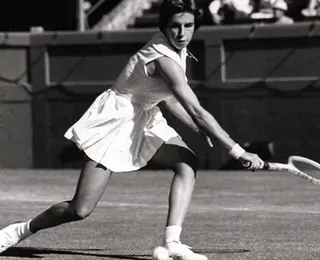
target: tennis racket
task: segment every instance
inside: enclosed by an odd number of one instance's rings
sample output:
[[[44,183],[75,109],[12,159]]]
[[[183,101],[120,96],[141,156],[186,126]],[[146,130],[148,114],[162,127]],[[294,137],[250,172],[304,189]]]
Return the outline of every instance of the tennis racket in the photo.
[[[304,179],[309,181],[314,184],[320,185],[320,164],[317,162],[305,157],[299,156],[290,156],[288,159],[288,163],[265,162],[263,168],[263,169],[268,170],[281,171],[285,171],[290,172]],[[251,166],[251,162],[247,161],[242,161],[243,168],[248,168]],[[206,136],[207,143],[211,148],[213,145],[210,138]]]
[[[319,185],[320,185],[320,164],[308,158],[299,156],[290,156],[288,160],[288,163],[265,162],[264,165],[263,169],[269,170],[280,171],[285,171],[290,172],[304,179],[309,181],[314,184]],[[250,162],[246,162],[242,165],[247,168],[250,167]]]

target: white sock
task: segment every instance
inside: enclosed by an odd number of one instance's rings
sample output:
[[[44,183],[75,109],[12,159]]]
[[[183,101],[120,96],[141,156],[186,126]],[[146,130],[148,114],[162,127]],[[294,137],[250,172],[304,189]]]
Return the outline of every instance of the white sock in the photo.
[[[173,241],[180,241],[180,236],[182,229],[182,227],[180,226],[167,226],[165,230],[165,234],[164,243],[172,242]]]
[[[16,229],[18,237],[22,240],[33,234],[30,230],[29,227],[30,221],[32,220],[30,220],[27,222],[19,223],[19,224]]]

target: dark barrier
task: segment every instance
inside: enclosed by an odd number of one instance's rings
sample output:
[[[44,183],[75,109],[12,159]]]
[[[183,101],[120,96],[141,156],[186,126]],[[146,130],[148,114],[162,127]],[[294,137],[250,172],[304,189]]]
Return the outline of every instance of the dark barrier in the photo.
[[[188,78],[205,108],[211,112],[232,137],[241,143],[260,141],[269,141],[275,143],[274,160],[284,160],[289,154],[300,154],[320,161],[320,155],[316,152],[319,145],[320,133],[317,120],[319,112],[319,78],[318,74],[320,41],[318,23],[301,23],[293,25],[283,26],[275,25],[210,27],[199,30],[190,46],[191,51],[200,61],[188,60]],[[156,31],[152,30],[126,31],[128,32],[48,33],[29,35],[30,44],[28,51],[28,72],[34,94],[32,98],[32,128],[28,128],[29,117],[24,115],[26,108],[16,113],[28,122],[21,121],[27,130],[20,138],[30,141],[29,135],[32,129],[33,137],[33,166],[48,168],[78,167],[80,163],[80,156],[69,142],[62,137],[64,133],[70,125],[76,121],[100,92],[110,87],[131,55],[141,47]],[[171,125],[177,126],[179,131],[193,149],[199,153],[201,168],[219,168],[229,158],[225,150],[217,143],[214,149],[208,149],[205,142],[184,127],[165,111]],[[16,128],[16,122],[9,121],[7,128]],[[17,165],[28,165],[20,162],[21,158],[15,158]],[[15,86],[8,91],[14,93]],[[32,149],[23,148],[24,153]],[[1,66],[6,66],[1,60]],[[9,146],[4,138],[4,143]]]
[[[17,34],[0,34],[0,168],[31,168],[33,164],[32,129],[32,120],[31,97],[28,93],[21,85],[30,80],[28,73],[28,51],[30,44],[30,39],[29,34]]]

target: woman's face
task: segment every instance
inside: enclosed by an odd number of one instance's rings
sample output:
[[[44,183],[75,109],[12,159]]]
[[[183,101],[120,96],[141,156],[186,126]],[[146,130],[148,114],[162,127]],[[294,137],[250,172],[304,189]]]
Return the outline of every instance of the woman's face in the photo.
[[[188,45],[192,39],[194,33],[195,27],[195,19],[194,15],[188,12],[184,12],[182,13],[178,13],[172,16],[168,23],[166,30],[166,35],[171,44],[178,50],[182,49]]]

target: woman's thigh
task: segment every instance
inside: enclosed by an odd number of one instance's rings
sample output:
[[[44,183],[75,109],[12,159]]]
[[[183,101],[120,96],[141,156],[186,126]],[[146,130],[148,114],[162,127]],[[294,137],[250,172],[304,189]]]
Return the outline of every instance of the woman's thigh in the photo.
[[[188,165],[196,171],[198,162],[196,154],[194,153],[180,137],[174,137],[169,140],[162,145],[155,154],[151,160],[151,163],[155,164],[159,166],[164,167],[171,169],[175,169],[178,165],[184,164]]]
[[[111,171],[107,169],[103,166],[93,161],[86,157],[86,162],[84,167],[81,172],[78,182],[73,200],[77,207],[84,207],[93,210],[100,199],[106,188],[109,179],[112,173]]]

